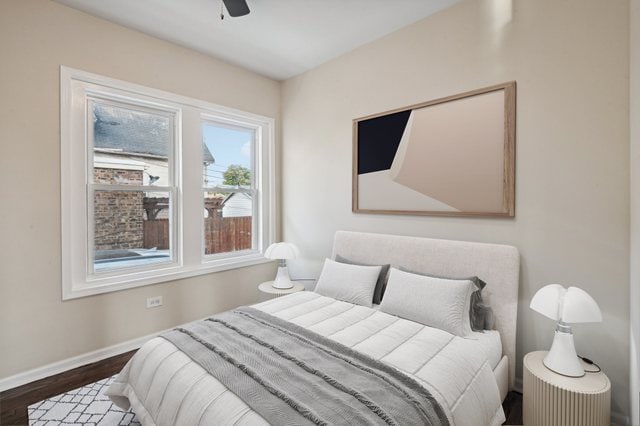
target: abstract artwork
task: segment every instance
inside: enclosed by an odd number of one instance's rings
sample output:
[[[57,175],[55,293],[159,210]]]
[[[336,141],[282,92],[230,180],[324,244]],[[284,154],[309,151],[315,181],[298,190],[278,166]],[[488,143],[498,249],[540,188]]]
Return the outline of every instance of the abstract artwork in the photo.
[[[514,171],[515,167],[515,118],[516,82],[510,82],[353,120],[353,212],[368,213],[455,216],[492,216],[513,217],[515,205]]]

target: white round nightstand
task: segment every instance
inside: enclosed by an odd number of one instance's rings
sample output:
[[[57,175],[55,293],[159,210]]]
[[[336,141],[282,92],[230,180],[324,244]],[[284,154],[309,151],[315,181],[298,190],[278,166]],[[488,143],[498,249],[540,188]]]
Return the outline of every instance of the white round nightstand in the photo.
[[[260,284],[258,288],[260,292],[266,295],[266,299],[271,299],[275,298],[300,291],[304,291],[305,288],[303,284],[293,281],[293,287],[288,289],[280,289],[272,287],[274,281],[268,281]]]
[[[603,372],[593,373],[586,373],[584,377],[577,378],[569,377],[558,374],[548,369],[542,362],[548,351],[537,351],[527,354],[524,358],[523,367],[523,417],[524,425],[529,426],[557,425],[562,426],[597,426],[610,424],[610,400],[611,388],[609,379]],[[584,364],[585,370],[594,369],[596,366]]]

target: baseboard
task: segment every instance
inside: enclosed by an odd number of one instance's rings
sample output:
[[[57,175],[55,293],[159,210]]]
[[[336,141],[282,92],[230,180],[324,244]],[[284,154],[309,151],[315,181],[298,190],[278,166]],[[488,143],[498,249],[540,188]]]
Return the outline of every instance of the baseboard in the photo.
[[[152,338],[157,336],[161,332],[158,332],[101,349],[63,360],[7,377],[0,380],[0,392],[20,386],[70,370],[79,367],[130,351],[138,348],[147,341]]]
[[[171,328],[152,333],[147,335],[110,346],[53,363],[4,378],[0,379],[0,392],[20,386],[70,370],[79,367],[140,348],[145,342],[176,327]]]

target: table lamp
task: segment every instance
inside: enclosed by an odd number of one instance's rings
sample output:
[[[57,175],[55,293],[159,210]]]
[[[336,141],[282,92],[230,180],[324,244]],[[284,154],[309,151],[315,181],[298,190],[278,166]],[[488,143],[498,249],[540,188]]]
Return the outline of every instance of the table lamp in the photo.
[[[597,303],[588,293],[581,289],[576,287],[565,288],[558,284],[550,284],[539,289],[532,299],[530,305],[531,309],[547,317],[557,321],[557,324],[552,345],[543,362],[546,367],[555,372],[570,377],[582,377],[585,372],[575,350],[573,334],[570,323],[602,322],[602,315]]]
[[[271,244],[266,250],[265,255],[266,258],[279,260],[279,265],[277,273],[272,286],[279,289],[289,289],[293,287],[293,284],[290,279],[286,262],[287,259],[292,259],[297,256],[298,250],[294,244],[285,242]]]

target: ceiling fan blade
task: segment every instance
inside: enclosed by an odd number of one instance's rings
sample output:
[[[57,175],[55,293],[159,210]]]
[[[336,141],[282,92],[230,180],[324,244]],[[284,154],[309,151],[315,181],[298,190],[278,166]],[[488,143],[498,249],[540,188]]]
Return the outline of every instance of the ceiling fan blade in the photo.
[[[237,17],[246,15],[250,13],[250,10],[245,0],[222,0],[228,12],[231,17]]]

